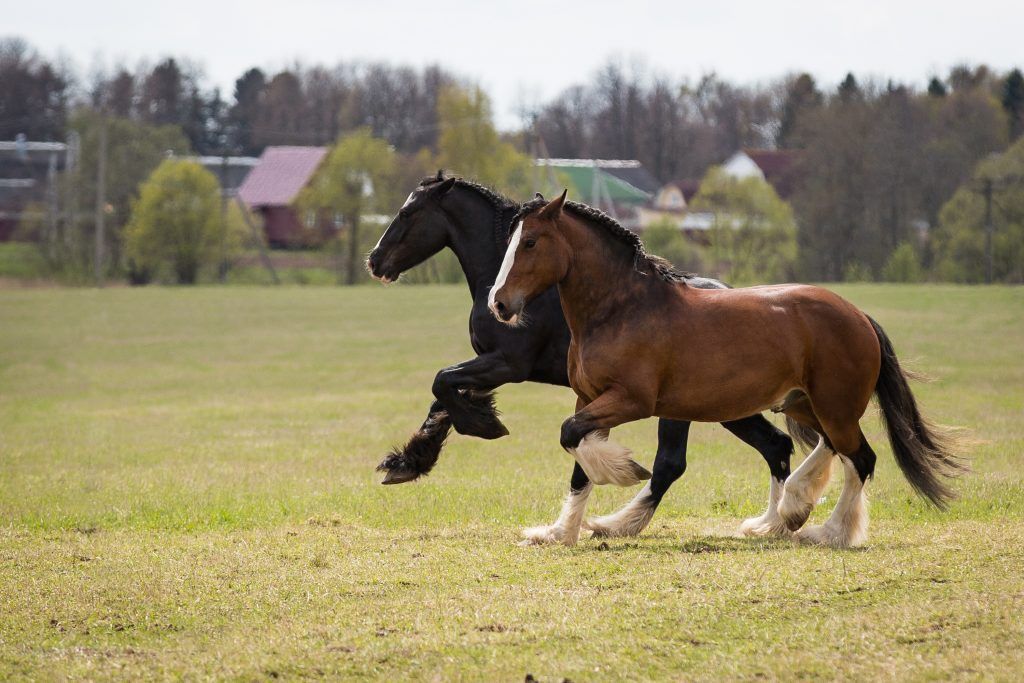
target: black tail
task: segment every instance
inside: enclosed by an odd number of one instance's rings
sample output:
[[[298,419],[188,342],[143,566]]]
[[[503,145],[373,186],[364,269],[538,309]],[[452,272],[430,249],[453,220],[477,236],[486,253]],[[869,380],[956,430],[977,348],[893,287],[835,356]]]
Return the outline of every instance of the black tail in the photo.
[[[881,368],[875,391],[880,405],[895,458],[904,475],[915,490],[942,510],[957,495],[942,479],[957,477],[968,469],[965,464],[951,453],[952,439],[922,417],[907,381],[908,375],[901,367],[889,338],[877,322],[870,318],[881,347]]]

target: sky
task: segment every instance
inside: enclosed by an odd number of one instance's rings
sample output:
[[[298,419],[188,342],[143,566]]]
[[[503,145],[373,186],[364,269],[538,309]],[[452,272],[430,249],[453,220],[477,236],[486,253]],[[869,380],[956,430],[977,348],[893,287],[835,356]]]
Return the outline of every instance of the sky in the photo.
[[[296,0],[175,0],[171,2],[83,0],[0,0],[0,36],[21,36],[48,57],[70,59],[84,76],[97,67],[177,56],[189,58],[202,69],[208,86],[219,86],[229,97],[236,77],[253,65],[272,71],[299,62],[331,65],[341,61],[379,61],[416,66],[438,63],[484,87],[493,97],[495,114],[501,128],[515,127],[522,106],[534,107],[572,85],[584,82],[609,59],[641,65],[653,73],[694,80],[709,70],[740,84],[766,82],[795,71],[809,71],[822,85],[833,86],[850,70],[860,77],[892,78],[923,86],[931,76],[944,74],[952,64],[984,62],[1001,71],[1024,66],[1024,1],[973,0],[969,2],[903,0],[843,2],[820,0],[665,2],[635,0],[574,2],[435,0],[431,2]]]

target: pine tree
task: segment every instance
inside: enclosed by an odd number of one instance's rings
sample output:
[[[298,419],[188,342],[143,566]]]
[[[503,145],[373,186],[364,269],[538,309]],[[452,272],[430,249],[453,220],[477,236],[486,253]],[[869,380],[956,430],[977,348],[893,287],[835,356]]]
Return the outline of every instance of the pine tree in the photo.
[[[819,108],[823,99],[811,75],[803,73],[794,80],[789,87],[783,109],[777,141],[780,148],[794,147],[798,146],[796,136],[799,120],[809,112]]]
[[[852,72],[847,74],[845,78],[838,87],[837,93],[841,102],[848,103],[861,98],[861,90]]]
[[[1015,139],[1024,131],[1024,76],[1020,69],[1014,69],[1007,76],[1003,84],[1003,92],[1001,100],[1002,105],[1007,114],[1009,121],[1009,133],[1011,141]]]

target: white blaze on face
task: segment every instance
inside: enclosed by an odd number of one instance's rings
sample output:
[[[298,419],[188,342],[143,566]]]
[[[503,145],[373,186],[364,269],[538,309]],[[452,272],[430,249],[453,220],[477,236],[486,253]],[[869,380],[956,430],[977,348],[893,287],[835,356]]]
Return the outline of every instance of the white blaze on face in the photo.
[[[408,196],[406,200],[402,206],[400,210],[407,208],[415,199],[415,192],[411,192]],[[374,250],[378,249],[384,237],[387,233],[387,230],[384,231],[374,247]]]
[[[521,236],[523,221],[519,222],[512,236],[495,282],[490,291],[488,305],[491,310],[495,311],[495,294],[505,283],[509,273],[513,266],[515,255]]]

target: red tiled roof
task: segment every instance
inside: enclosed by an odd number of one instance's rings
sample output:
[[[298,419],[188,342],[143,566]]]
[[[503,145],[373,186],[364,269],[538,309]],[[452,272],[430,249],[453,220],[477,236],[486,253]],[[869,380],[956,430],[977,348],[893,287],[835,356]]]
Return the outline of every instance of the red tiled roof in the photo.
[[[698,193],[700,186],[700,180],[694,179],[682,179],[673,181],[670,183],[678,188],[683,195],[685,201],[689,204],[693,198]]]
[[[249,207],[289,205],[299,192],[308,182],[326,155],[327,149],[323,147],[310,147],[278,146],[266,148],[260,158],[258,163],[247,176],[238,190],[239,196]]]
[[[752,149],[748,148],[743,150],[762,171],[766,179],[776,190],[783,199],[787,198],[793,191],[797,179],[794,171],[799,158],[799,152],[795,150],[780,150]]]

